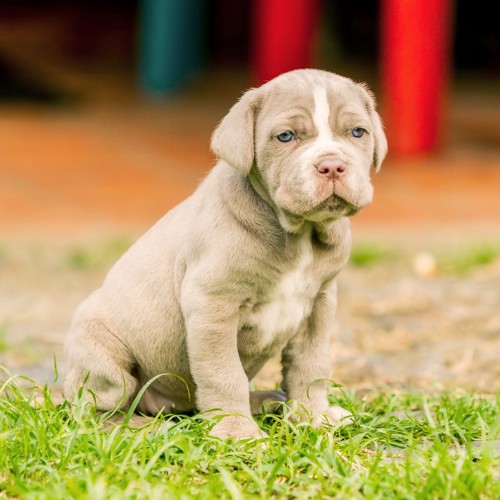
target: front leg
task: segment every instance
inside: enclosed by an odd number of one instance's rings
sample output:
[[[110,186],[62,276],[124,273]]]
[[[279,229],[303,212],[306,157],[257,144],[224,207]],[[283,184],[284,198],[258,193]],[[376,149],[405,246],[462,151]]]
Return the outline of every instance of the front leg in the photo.
[[[332,325],[336,308],[336,282],[332,281],[329,285],[317,298],[309,321],[288,344],[282,353],[283,375],[283,389],[298,406],[297,413],[300,419],[311,418],[313,425],[318,426],[324,421],[350,423],[349,412],[339,406],[329,406],[327,390],[331,367],[331,359],[330,354]],[[308,415],[304,414],[301,408],[305,409]]]
[[[218,422],[211,431],[211,435],[222,438],[261,438],[263,434],[251,416],[249,389],[249,381],[241,363],[237,346],[238,304],[231,304],[231,301],[210,297],[199,297],[194,301],[192,296],[183,307],[187,333],[187,344],[190,368],[196,387],[196,396],[197,408],[208,415],[229,414]]]

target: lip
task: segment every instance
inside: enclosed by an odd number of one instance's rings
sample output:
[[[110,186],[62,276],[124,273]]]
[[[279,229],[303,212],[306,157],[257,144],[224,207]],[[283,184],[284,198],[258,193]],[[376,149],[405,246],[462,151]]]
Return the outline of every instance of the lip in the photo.
[[[334,193],[314,207],[314,208],[303,215],[312,220],[318,217],[323,217],[328,214],[333,216],[336,218],[339,216],[350,216],[355,214],[361,209],[355,206],[347,200],[340,196]]]
[[[344,197],[343,197],[336,193],[333,193],[332,195],[323,202],[327,205],[332,204],[334,205],[334,208],[348,208],[350,212],[351,211],[358,211],[360,207],[357,207]]]
[[[354,215],[364,207],[356,205],[346,198],[336,192],[334,187],[325,198],[314,205],[312,203],[304,210],[298,210],[292,206],[280,206],[280,210],[286,217],[313,220],[317,220],[331,217],[335,218]]]

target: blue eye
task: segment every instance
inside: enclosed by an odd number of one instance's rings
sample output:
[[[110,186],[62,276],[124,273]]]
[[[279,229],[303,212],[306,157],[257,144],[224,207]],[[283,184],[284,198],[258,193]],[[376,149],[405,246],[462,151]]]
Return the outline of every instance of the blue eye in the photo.
[[[366,130],[360,127],[356,127],[351,131],[351,135],[356,138],[360,138],[365,134]]]
[[[288,142],[292,141],[295,137],[295,136],[292,131],[288,131],[281,133],[275,137],[281,142]]]

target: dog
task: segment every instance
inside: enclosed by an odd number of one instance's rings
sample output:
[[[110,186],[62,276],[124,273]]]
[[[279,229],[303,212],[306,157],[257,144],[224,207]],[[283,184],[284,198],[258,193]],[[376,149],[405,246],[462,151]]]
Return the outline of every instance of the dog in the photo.
[[[93,393],[98,409],[105,411],[120,408],[126,410],[146,383],[156,376],[139,401],[138,410],[148,414],[198,411],[220,416],[210,434],[222,438],[258,438],[263,436],[252,416],[267,401],[294,401],[300,418],[310,418],[315,426],[348,418],[348,411],[328,405],[326,380],[330,373],[330,338],[336,306],[336,276],[348,261],[351,242],[349,218],[372,201],[371,171],[378,171],[387,151],[387,143],[372,94],[365,85],[327,71],[307,69],[285,73],[259,87],[247,91],[222,120],[212,135],[211,148],[218,162],[192,195],[165,215],[121,257],[111,269],[101,288],[90,295],[76,310],[65,347],[69,369],[64,388],[66,397],[73,398],[83,383]],[[249,382],[269,358],[281,352],[283,374],[282,391],[250,391]]]

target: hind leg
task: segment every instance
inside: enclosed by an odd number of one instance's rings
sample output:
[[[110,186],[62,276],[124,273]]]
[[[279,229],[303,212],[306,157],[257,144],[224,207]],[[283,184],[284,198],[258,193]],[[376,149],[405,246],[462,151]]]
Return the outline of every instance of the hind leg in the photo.
[[[75,399],[82,385],[86,399],[96,404],[97,408],[104,411],[128,408],[139,390],[139,382],[132,372],[134,361],[129,351],[123,343],[107,329],[103,323],[96,321],[76,324],[70,331],[66,345],[66,355],[69,371],[64,384],[64,395],[70,400]]]

